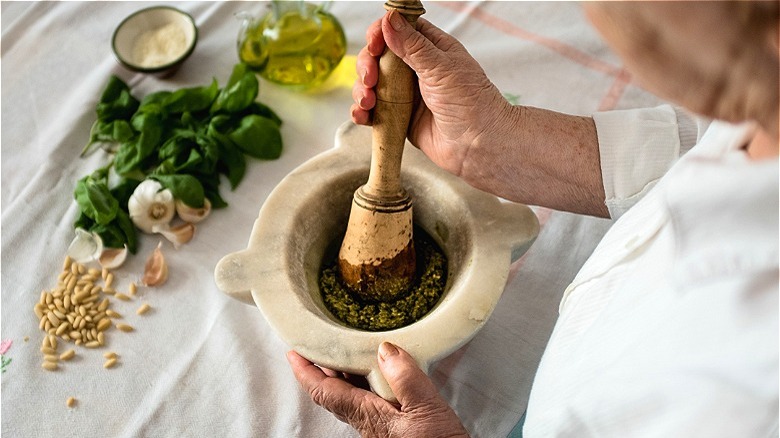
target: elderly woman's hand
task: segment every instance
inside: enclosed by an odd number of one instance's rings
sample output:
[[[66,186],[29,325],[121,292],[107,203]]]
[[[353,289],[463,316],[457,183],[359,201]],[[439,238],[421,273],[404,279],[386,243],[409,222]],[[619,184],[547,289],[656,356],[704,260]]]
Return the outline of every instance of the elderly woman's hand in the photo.
[[[358,55],[357,66],[358,78],[353,88],[352,120],[358,124],[370,124],[370,110],[374,107],[376,100],[374,89],[378,76],[378,59],[385,49],[385,44],[417,73],[421,101],[417,102],[410,123],[408,134],[409,140],[433,160],[437,165],[454,174],[461,176],[471,147],[478,144],[482,137],[488,136],[494,139],[499,132],[498,127],[508,126],[512,107],[487,77],[483,69],[458,40],[420,17],[417,31],[396,11],[390,11],[381,19],[373,23],[367,31],[367,44]]]
[[[455,413],[440,396],[432,382],[416,364],[414,360],[408,353],[388,343],[383,343],[378,350],[378,359],[381,371],[398,399],[400,406],[392,404],[369,391],[356,387],[344,380],[336,377],[331,377],[324,371],[293,351],[288,352],[287,358],[297,379],[305,390],[309,393],[313,401],[335,415],[338,419],[351,425],[364,437],[424,437],[428,438],[468,436]]]

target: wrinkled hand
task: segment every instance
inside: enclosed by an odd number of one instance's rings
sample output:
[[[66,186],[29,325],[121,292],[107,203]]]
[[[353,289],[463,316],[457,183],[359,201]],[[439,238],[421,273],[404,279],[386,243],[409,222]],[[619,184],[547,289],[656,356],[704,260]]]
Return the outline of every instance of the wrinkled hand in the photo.
[[[316,366],[293,351],[286,354],[297,379],[315,403],[333,413],[338,419],[351,425],[364,437],[424,437],[428,438],[445,437],[464,437],[468,436],[455,413],[440,396],[433,384],[408,353],[388,343],[384,343],[379,347],[378,358],[380,369],[400,403],[400,407],[392,404],[373,393],[357,387]]]
[[[378,60],[385,48],[385,44],[417,73],[422,101],[417,104],[412,116],[408,133],[409,140],[426,154],[440,167],[456,175],[462,176],[464,166],[468,165],[469,149],[485,136],[495,136],[496,128],[507,124],[511,106],[491,82],[477,62],[456,39],[422,18],[418,19],[418,30],[414,29],[397,11],[390,11],[381,19],[373,23],[367,31],[367,44],[358,55],[357,66],[358,78],[353,88],[352,120],[358,124],[370,124],[370,111],[375,105],[376,95],[373,89],[377,82],[378,72]]]

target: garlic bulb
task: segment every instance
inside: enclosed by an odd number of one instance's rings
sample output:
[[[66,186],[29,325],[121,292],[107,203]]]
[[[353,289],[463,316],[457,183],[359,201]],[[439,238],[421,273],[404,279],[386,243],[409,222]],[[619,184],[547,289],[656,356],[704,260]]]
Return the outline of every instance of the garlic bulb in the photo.
[[[208,198],[204,198],[204,205],[200,208],[194,208],[187,205],[180,200],[176,200],[176,210],[180,218],[186,222],[193,223],[197,223],[203,220],[210,214],[211,208],[211,204]]]
[[[170,223],[175,213],[175,202],[173,196],[169,189],[164,189],[158,181],[147,179],[137,186],[128,203],[128,207],[130,218],[137,227],[146,233],[153,233],[154,226],[165,226]]]

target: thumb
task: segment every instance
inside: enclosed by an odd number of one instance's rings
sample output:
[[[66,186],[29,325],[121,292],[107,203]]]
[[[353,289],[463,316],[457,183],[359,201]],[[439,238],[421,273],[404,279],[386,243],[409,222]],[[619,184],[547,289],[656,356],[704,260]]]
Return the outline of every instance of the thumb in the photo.
[[[388,48],[400,58],[416,72],[421,74],[438,66],[443,60],[444,55],[440,49],[407,21],[402,14],[393,8],[383,17],[381,25],[384,38]]]
[[[439,395],[437,390],[433,383],[419,367],[414,359],[405,351],[387,342],[383,342],[379,347],[378,355],[380,370],[400,403],[402,411],[407,411],[421,405],[430,405],[431,401],[438,399]]]

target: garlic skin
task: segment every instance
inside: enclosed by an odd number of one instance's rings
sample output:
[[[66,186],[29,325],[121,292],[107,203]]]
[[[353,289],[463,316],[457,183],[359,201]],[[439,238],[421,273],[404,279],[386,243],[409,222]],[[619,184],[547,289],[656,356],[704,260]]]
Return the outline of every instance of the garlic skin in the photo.
[[[126,244],[123,248],[105,248],[100,254],[98,258],[98,262],[103,268],[110,269],[114,269],[120,267],[125,261],[129,252]]]
[[[174,249],[178,249],[183,244],[188,243],[193,238],[195,230],[194,224],[186,222],[172,227],[168,224],[164,225],[155,225],[152,229],[153,232],[161,234],[174,245]]]
[[[144,275],[142,281],[142,283],[146,286],[152,287],[162,285],[167,281],[168,275],[168,267],[161,250],[161,246],[162,242],[160,242],[153,252],[149,256],[145,264]]]
[[[179,217],[186,222],[193,223],[197,223],[205,219],[211,213],[211,204],[208,198],[204,198],[204,204],[202,208],[194,208],[189,206],[180,200],[176,200],[176,211]]]
[[[96,233],[87,231],[81,228],[76,228],[75,231],[76,236],[68,247],[66,254],[72,258],[76,262],[84,264],[98,259],[103,251],[103,243],[101,237]]]
[[[128,209],[130,218],[135,225],[144,232],[151,234],[155,226],[164,226],[170,223],[175,214],[175,200],[170,190],[164,189],[159,182],[151,179],[146,179],[138,185],[128,202]]]

